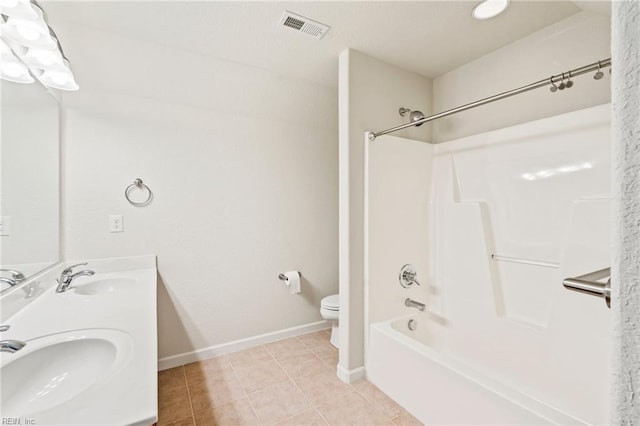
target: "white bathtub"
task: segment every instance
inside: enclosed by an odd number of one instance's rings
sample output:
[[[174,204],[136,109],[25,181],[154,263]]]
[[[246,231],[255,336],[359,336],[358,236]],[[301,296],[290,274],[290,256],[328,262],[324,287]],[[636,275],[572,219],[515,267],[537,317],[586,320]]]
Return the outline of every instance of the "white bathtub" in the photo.
[[[461,425],[487,424],[494,425],[571,425],[584,423],[507,386],[475,371],[438,348],[439,343],[427,346],[416,339],[428,342],[436,336],[429,336],[428,318],[422,314],[371,324],[366,369],[368,379],[404,407],[423,423],[430,425],[452,424]],[[407,323],[410,318],[417,321],[417,329],[413,332],[408,330]]]

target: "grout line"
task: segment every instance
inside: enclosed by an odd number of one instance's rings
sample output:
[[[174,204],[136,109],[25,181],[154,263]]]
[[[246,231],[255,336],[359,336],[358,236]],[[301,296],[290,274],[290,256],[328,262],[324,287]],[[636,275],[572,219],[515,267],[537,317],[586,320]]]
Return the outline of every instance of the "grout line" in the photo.
[[[300,388],[296,382],[282,366],[278,360],[278,359],[274,357],[279,365],[293,384],[308,402],[310,406],[320,417],[324,421],[326,425],[330,424],[324,416],[317,410],[317,406],[311,401],[304,391]],[[296,416],[304,412],[304,409],[303,411],[281,420],[277,423],[279,423]],[[306,348],[312,352],[314,356],[322,361],[309,347],[303,343],[305,342],[300,341]],[[303,377],[302,375],[298,377]]]
[[[191,400],[191,396],[190,392],[189,385],[186,375],[186,371],[184,367],[184,365],[181,366],[186,386],[188,397],[191,415],[191,418],[194,425],[195,425],[195,417],[193,409],[193,405]]]
[[[264,425],[260,417],[259,417],[255,408],[249,397],[249,395],[245,388],[240,381],[238,374],[236,370],[236,366],[235,368],[230,360],[230,363],[233,373],[241,387],[244,394],[254,414],[260,425]],[[273,356],[266,347],[265,345],[261,345],[257,347],[263,347],[271,357],[275,359]]]
[[[392,417],[388,417],[376,404],[375,401],[374,401],[370,399],[362,393],[356,388],[352,386],[356,392],[357,393],[370,405],[377,411],[385,418],[391,420],[392,420],[400,416],[400,414],[396,415]],[[376,389],[382,393],[388,398],[391,400],[391,398],[389,397],[383,392],[376,387]],[[399,407],[403,408],[403,407],[396,403]],[[396,402],[392,400],[394,403]],[[374,386],[376,385],[371,385]]]

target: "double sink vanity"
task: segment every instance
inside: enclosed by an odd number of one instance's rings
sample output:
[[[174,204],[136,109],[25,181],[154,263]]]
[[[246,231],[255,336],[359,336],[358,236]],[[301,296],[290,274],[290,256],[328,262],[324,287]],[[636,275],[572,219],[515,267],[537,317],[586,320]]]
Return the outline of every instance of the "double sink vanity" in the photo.
[[[55,265],[16,286],[12,291],[0,296],[1,311],[0,394],[0,416],[15,424],[58,425],[151,425],[157,420],[157,367],[156,256],[133,257],[92,260],[66,271],[77,262],[66,262]]]

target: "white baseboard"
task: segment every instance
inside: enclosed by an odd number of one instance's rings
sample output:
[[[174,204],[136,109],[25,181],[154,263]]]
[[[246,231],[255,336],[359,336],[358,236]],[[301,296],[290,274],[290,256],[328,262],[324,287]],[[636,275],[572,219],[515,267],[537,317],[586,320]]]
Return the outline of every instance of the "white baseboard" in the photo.
[[[366,377],[366,371],[364,366],[359,367],[355,369],[349,370],[345,369],[339,365],[337,367],[337,377],[342,381],[347,384],[355,382]]]
[[[234,341],[163,358],[158,360],[158,370],[160,371],[179,366],[193,362],[209,359],[221,355],[261,345],[267,343],[320,330],[331,328],[331,323],[326,321],[321,321],[259,335],[244,339]]]

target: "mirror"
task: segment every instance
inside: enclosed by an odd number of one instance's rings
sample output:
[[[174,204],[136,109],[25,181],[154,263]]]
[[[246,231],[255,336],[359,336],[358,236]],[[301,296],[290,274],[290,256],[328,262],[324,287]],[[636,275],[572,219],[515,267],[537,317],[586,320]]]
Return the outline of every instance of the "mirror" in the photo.
[[[12,289],[11,282],[19,282],[59,260],[59,131],[58,104],[55,98],[38,83],[22,84],[0,80],[0,233],[0,293]],[[13,271],[19,271],[23,277],[17,276]]]

